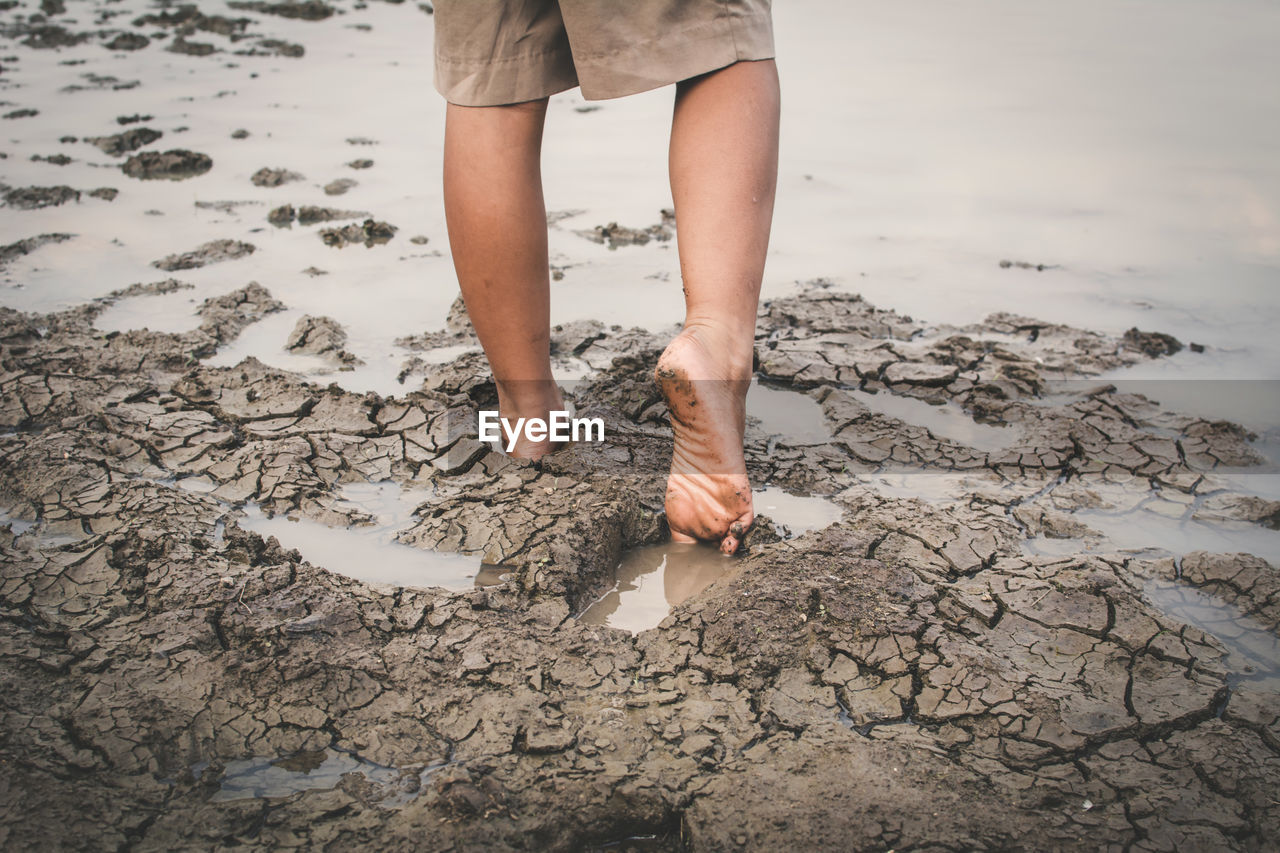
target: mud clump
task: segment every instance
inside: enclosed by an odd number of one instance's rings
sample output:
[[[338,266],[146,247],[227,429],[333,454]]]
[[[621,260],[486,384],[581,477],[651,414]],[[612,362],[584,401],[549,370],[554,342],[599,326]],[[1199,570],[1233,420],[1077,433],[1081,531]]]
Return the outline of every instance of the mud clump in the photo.
[[[136,51],[146,48],[150,43],[150,39],[144,35],[128,32],[120,32],[104,45],[108,49],[114,51]]]
[[[143,147],[163,137],[163,132],[147,127],[137,127],[123,132],[106,136],[86,137],[84,141],[91,143],[110,156],[120,156]]]
[[[21,40],[22,45],[35,49],[52,49],[75,46],[91,38],[91,33],[73,33],[63,27],[55,25],[38,25],[26,28],[26,38]]]
[[[325,222],[363,217],[367,217],[368,213],[357,211],[351,211],[308,205],[296,209],[291,205],[281,205],[268,213],[268,222],[279,227],[285,227],[296,221],[302,226]]]
[[[120,299],[151,295],[163,295],[183,290],[193,289],[193,285],[172,278],[157,282],[136,283],[114,291],[105,299],[110,302],[114,302]]]
[[[234,51],[237,55],[256,56],[276,56],[290,58],[302,58],[305,54],[305,49],[302,45],[275,38],[262,38],[255,41],[252,48]]]
[[[345,194],[349,190],[359,184],[354,179],[341,178],[343,179],[337,179],[325,185],[323,189],[326,195],[332,196]]]
[[[321,0],[285,0],[287,2],[271,3],[260,0],[229,0],[227,5],[232,8],[289,18],[311,21],[323,20],[337,13],[336,9]]]
[[[270,224],[280,227],[285,227],[290,225],[295,221],[297,213],[292,205],[283,205],[271,210],[268,214],[267,219]]]
[[[1182,344],[1174,337],[1165,333],[1151,332],[1144,332],[1134,327],[1125,332],[1123,339],[1125,346],[1151,358],[1174,355],[1182,350]]]
[[[349,225],[339,229],[324,229],[320,231],[321,240],[328,246],[340,248],[348,245],[362,243],[368,248],[389,242],[398,229],[393,225],[367,218],[363,223]]]
[[[15,259],[29,254],[44,245],[51,243],[58,243],[72,239],[74,235],[63,233],[50,233],[22,239],[6,245],[0,246],[0,269],[2,269]]]
[[[1059,269],[1059,265],[1039,263],[1034,263],[1018,260],[1002,259],[998,265],[1001,269],[1016,269],[1031,270],[1041,272],[1052,269]]]
[[[350,168],[357,170],[363,170],[373,167],[374,161],[368,158],[361,158],[348,162],[346,165]]]
[[[219,51],[214,44],[203,42],[189,41],[182,36],[176,36],[168,45],[165,50],[172,53],[199,57],[208,56]]]
[[[357,365],[363,363],[358,357],[344,349],[347,339],[347,333],[338,322],[329,317],[305,315],[296,324],[284,347],[291,352],[329,357],[342,365]]]
[[[130,157],[122,166],[124,174],[130,177],[142,180],[183,180],[199,176],[209,171],[214,163],[208,155],[183,149],[173,149],[165,152],[141,152]]]
[[[304,179],[301,174],[285,169],[276,169],[264,167],[251,175],[251,182],[256,186],[268,188],[278,187],[286,183]]]
[[[33,117],[39,114],[39,111],[33,108],[20,108],[3,114],[3,119],[17,119]]]
[[[152,262],[152,266],[165,271],[174,271],[199,268],[215,263],[242,258],[251,254],[256,250],[252,244],[228,239],[222,239],[206,243],[194,250],[183,253],[168,256],[163,259]]]
[[[101,187],[88,192],[89,196],[106,201],[112,201],[117,197],[119,192],[116,188],[108,187]]]
[[[70,201],[79,201],[81,195],[79,191],[64,185],[49,187],[29,187],[12,189],[4,192],[4,203],[10,207],[22,210],[32,210],[61,205]]]
[[[674,236],[675,222],[674,210],[664,209],[660,212],[661,219],[659,223],[639,230],[622,226],[615,222],[589,230],[575,232],[593,242],[609,245],[610,250],[627,245],[644,245],[652,241],[666,242]]]
[[[350,211],[309,205],[298,208],[297,217],[299,224],[306,225],[352,218],[367,217],[367,213],[356,211]],[[394,227],[388,226],[393,231]]]
[[[198,31],[208,32],[234,39],[243,34],[251,22],[248,18],[231,18],[215,15],[204,15],[194,4],[183,4],[172,10],[147,14],[137,18],[132,22],[136,27],[152,26],[172,29],[179,39]]]

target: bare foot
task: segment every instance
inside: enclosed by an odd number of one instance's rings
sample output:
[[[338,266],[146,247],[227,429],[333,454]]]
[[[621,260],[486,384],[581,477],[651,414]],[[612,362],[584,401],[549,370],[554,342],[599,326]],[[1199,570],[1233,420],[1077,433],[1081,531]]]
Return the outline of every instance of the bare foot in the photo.
[[[675,542],[712,541],[726,554],[734,553],[754,520],[751,491],[744,460],[745,397],[749,384],[750,365],[745,370],[732,368],[725,357],[716,354],[727,350],[709,341],[714,335],[697,327],[687,328],[672,341],[659,360],[654,376],[669,408],[675,441],[665,503],[668,524]]]

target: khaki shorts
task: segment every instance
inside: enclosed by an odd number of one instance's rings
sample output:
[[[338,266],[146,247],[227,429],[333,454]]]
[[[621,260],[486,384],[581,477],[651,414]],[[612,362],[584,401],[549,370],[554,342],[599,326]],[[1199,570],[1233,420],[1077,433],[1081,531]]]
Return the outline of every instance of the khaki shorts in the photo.
[[[770,0],[437,0],[435,7],[435,86],[449,102],[466,106],[489,106],[536,100],[580,85],[585,98],[594,100],[621,97],[691,78],[744,60],[762,60],[774,57]]]

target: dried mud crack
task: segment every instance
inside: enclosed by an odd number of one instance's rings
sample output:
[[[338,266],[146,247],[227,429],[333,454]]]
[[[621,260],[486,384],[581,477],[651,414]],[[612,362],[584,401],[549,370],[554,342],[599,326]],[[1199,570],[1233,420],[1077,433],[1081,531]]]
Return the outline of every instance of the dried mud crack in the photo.
[[[318,386],[250,359],[226,369],[198,361],[280,304],[256,284],[203,304],[197,331],[99,334],[92,319],[120,294],[76,309],[40,316],[0,309],[0,501],[9,517],[0,534],[1,839],[7,847],[137,849],[309,846],[477,850],[579,849],[645,834],[667,849],[974,849],[1264,850],[1280,833],[1280,716],[1274,660],[1237,668],[1230,644],[1158,609],[1147,591],[1153,582],[1180,584],[1236,608],[1273,639],[1280,621],[1280,580],[1269,562],[1246,554],[1143,555],[1090,549],[1076,511],[1142,496],[1263,525],[1274,516],[1217,480],[1219,469],[1259,462],[1240,427],[1178,415],[1088,377],[1157,355],[1148,338],[1107,336],[1002,314],[968,329],[929,328],[850,296],[815,290],[763,306],[756,357],[767,381],[820,402],[833,436],[824,444],[753,435],[746,452],[753,481],[832,497],[845,511],[843,521],[789,540],[762,529],[731,575],[677,608],[657,629],[636,634],[581,624],[571,616],[607,585],[622,550],[662,539],[661,499],[671,431],[649,378],[663,342],[651,334],[580,323],[556,329],[553,346],[597,368],[575,391],[577,412],[605,418],[610,440],[522,464],[491,452],[468,436],[494,392],[474,354],[422,368],[423,388],[392,399]],[[338,525],[362,520],[336,497],[343,483],[388,480],[435,491],[400,539],[415,547],[477,554],[511,574],[504,584],[461,592],[368,585],[333,574],[239,526],[244,503]],[[869,408],[867,392],[941,403],[1009,432],[1007,447],[977,449]],[[893,498],[867,485],[863,475],[889,470],[946,472],[967,478],[963,500]],[[1048,530],[1083,542],[1073,556],[1028,556],[1023,544]],[[262,796],[229,796],[232,780],[275,777]],[[300,782],[329,764],[352,770],[321,787]],[[430,345],[470,339],[462,316]]]

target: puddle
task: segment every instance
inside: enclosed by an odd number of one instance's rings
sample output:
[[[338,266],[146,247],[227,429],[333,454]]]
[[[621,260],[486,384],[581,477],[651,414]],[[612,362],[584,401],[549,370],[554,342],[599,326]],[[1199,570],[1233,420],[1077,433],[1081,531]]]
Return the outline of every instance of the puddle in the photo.
[[[1011,427],[998,427],[976,422],[960,408],[947,404],[935,406],[921,400],[885,392],[874,394],[856,390],[851,392],[856,399],[875,412],[926,428],[937,438],[948,439],[977,450],[991,452],[1002,450],[1012,445],[1017,438],[1017,431]]]
[[[1178,582],[1151,580],[1144,587],[1144,596],[1155,606],[1166,614],[1216,637],[1226,648],[1228,653],[1225,663],[1230,672],[1229,685],[1234,688],[1243,682],[1272,693],[1280,693],[1280,638],[1256,620],[1242,613],[1234,606],[1196,588]]]
[[[697,594],[728,573],[735,566],[735,559],[722,554],[711,544],[664,543],[634,549],[624,554],[617,570],[617,580],[614,587],[590,605],[578,618],[585,623],[624,629],[634,633],[654,627],[668,615],[671,609]]]
[[[122,298],[107,308],[93,320],[93,327],[104,333],[118,332],[122,333],[137,329],[148,329],[154,332],[181,333],[197,328],[200,324],[200,319],[194,312],[200,302],[192,297],[190,289],[182,289],[166,294],[144,295]]]
[[[807,394],[789,390],[784,390],[761,384],[754,378],[747,393],[746,408],[749,423],[754,418],[759,429],[769,436],[780,438],[791,446],[825,444],[831,441],[832,435],[819,403]]]
[[[360,773],[373,782],[386,785],[393,783],[400,777],[400,771],[375,764],[352,754],[335,750],[302,751],[286,758],[258,757],[227,762],[219,790],[209,799],[219,801],[284,797],[310,790],[330,790],[337,786],[346,773]]]
[[[83,540],[88,536],[79,520],[73,519],[51,522],[44,520],[31,521],[16,518],[0,510],[0,527],[8,526],[14,536],[14,544],[19,547],[29,549],[33,547],[44,549],[54,549],[75,544]]]
[[[469,344],[457,344],[416,351],[412,354],[424,362],[432,364],[441,364],[446,363],[464,354],[481,351],[477,346]]]
[[[340,492],[342,501],[375,516],[376,521],[373,525],[335,528],[307,519],[291,520],[285,516],[268,517],[255,505],[246,505],[242,526],[263,536],[275,536],[283,547],[298,550],[307,561],[328,570],[363,582],[412,587],[441,587],[455,591],[472,588],[482,567],[478,556],[421,550],[395,540],[396,534],[411,524],[413,510],[428,498],[428,494],[401,490],[394,482],[349,484]]]
[[[211,493],[217,489],[218,484],[206,477],[202,476],[192,476],[175,479],[172,484],[183,490],[195,493],[204,494]]]
[[[506,582],[512,578],[508,567],[501,565],[481,565],[475,577],[474,586],[478,587],[495,586]]]
[[[824,528],[841,520],[843,516],[843,510],[829,499],[821,496],[795,496],[775,486],[767,486],[753,492],[753,503],[755,514],[768,516],[787,538],[812,530]]]
[[[972,492],[979,490],[986,492],[999,490],[1006,485],[995,479],[978,478],[970,473],[939,472],[923,470],[904,470],[857,475],[858,482],[889,498],[900,499],[919,499],[931,502],[941,502],[967,499]]]
[[[1217,553],[1245,552],[1260,557],[1275,565],[1280,565],[1280,533],[1251,523],[1219,521],[1208,523],[1191,518],[1195,505],[1189,505],[1180,516],[1166,515],[1153,510],[1167,507],[1169,502],[1149,498],[1136,508],[1123,512],[1110,512],[1099,510],[1081,510],[1071,513],[1071,518],[1101,533],[1107,540],[1106,546],[1082,548],[1080,539],[1055,539],[1038,537],[1024,541],[1024,551],[1031,554],[1062,556],[1118,549],[1122,550],[1180,555],[1199,550]]]
[[[633,633],[655,627],[678,605],[698,594],[735,567],[735,559],[723,556],[713,545],[668,542],[634,549],[625,553],[616,571],[616,583],[609,591],[588,606],[578,618],[586,623],[625,629]],[[827,498],[818,496],[800,497],[771,486],[752,492],[756,513],[768,516],[786,535],[794,536],[838,522],[842,517],[843,511]]]
[[[22,536],[31,530],[38,522],[19,519],[12,516],[6,512],[0,510],[0,526],[8,526],[15,537]]]

